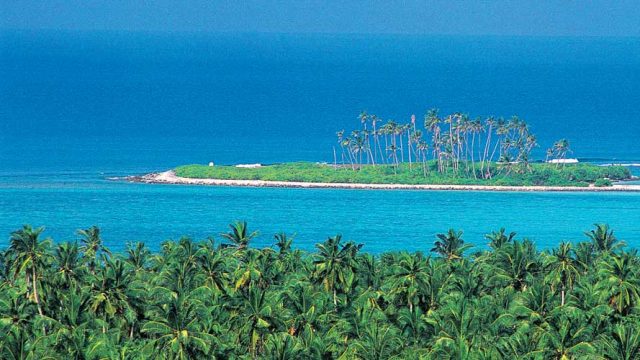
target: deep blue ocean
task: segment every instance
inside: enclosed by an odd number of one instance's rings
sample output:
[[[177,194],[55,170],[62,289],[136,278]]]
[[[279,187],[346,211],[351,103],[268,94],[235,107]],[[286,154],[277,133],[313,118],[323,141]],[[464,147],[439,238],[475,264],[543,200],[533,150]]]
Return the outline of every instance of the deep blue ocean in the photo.
[[[0,32],[0,245],[6,244],[10,232],[25,223],[47,226],[47,234],[57,240],[74,240],[76,228],[98,225],[103,229],[105,241],[114,250],[122,249],[128,241],[143,240],[156,249],[162,240],[188,235],[198,238],[219,234],[234,219],[245,219],[262,233],[255,245],[269,245],[276,231],[296,232],[297,246],[307,249],[336,233],[365,244],[365,251],[430,249],[435,234],[453,227],[464,230],[466,241],[484,247],[483,234],[503,226],[535,241],[540,248],[549,248],[564,240],[579,241],[594,222],[608,222],[631,246],[640,247],[640,194],[618,193],[595,194],[438,192],[221,188],[132,184],[108,181],[108,177],[164,170],[186,163],[269,163],[294,160],[331,161],[336,129],[358,127],[357,115],[363,110],[406,123],[412,113],[420,119],[428,108],[439,108],[443,113],[459,111],[475,116],[519,116],[530,123],[541,144],[538,156],[554,141],[563,137],[570,139],[575,157],[588,161],[640,163],[640,38],[541,38],[243,34],[60,32],[4,32]]]

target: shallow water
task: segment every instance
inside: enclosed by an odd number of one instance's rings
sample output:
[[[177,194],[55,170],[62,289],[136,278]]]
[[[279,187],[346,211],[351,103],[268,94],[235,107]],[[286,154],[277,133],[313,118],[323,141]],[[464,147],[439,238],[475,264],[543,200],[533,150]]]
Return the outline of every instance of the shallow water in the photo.
[[[225,231],[228,223],[236,219],[247,219],[251,228],[261,230],[261,235],[255,242],[256,246],[272,245],[273,234],[280,231],[296,233],[295,244],[301,248],[312,249],[314,244],[340,232],[345,237],[365,244],[365,250],[375,253],[390,250],[429,250],[436,233],[445,231],[451,227],[464,230],[466,242],[485,247],[484,234],[503,226],[535,241],[539,248],[551,247],[564,240],[573,241],[585,239],[582,231],[589,230],[594,222],[607,222],[632,246],[640,246],[640,193],[530,193],[419,191],[395,191],[311,189],[246,188],[135,184],[87,178],[79,181],[80,176],[76,174],[44,183],[34,179],[32,183],[4,181],[0,185],[0,233],[7,234],[24,223],[47,226],[47,234],[58,240],[75,239],[74,231],[80,226],[98,225],[103,229],[106,245],[115,250],[121,250],[128,241],[143,240],[156,250],[162,240],[188,235],[200,239]]]

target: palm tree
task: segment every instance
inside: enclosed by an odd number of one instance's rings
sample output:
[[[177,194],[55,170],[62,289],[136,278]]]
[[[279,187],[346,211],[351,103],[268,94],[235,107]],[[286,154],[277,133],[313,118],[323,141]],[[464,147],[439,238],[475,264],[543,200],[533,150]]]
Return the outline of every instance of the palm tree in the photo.
[[[136,242],[135,245],[128,244],[126,251],[128,255],[127,261],[131,264],[136,271],[144,268],[147,264],[148,260],[150,256],[150,252],[143,242]]]
[[[206,315],[206,309],[198,298],[182,294],[168,293],[164,291],[156,293],[161,294],[162,300],[150,310],[151,319],[145,322],[142,328],[141,332],[152,337],[143,350],[145,357],[162,359],[166,358],[177,359],[205,358],[216,341],[215,336],[205,332],[201,321]]]
[[[484,126],[480,118],[478,118],[473,121],[469,124],[469,129],[472,135],[471,146],[470,151],[472,166],[472,170],[474,178],[477,178],[475,155],[476,151],[476,138],[477,136],[479,141],[481,140],[479,134],[484,130]],[[481,156],[478,150],[478,156]]]
[[[231,231],[227,233],[222,233],[221,236],[229,241],[235,245],[239,250],[243,250],[247,248],[251,240],[259,235],[259,231],[248,232],[247,223],[246,221],[236,221],[235,223],[228,225]]]
[[[317,244],[318,253],[314,261],[315,269],[314,276],[318,281],[322,283],[326,291],[332,292],[334,305],[337,306],[337,286],[345,284],[348,273],[352,272],[355,265],[355,255],[362,246],[351,242],[341,245],[342,238],[341,234],[331,238],[321,244]]]
[[[443,173],[442,161],[440,153],[441,144],[440,137],[441,137],[440,132],[441,132],[440,125],[441,120],[438,116],[438,109],[432,109],[427,112],[424,121],[424,126],[428,131],[432,133],[432,145],[434,156],[438,162],[438,171]]]
[[[552,155],[553,153],[555,157],[560,160],[565,160],[566,158],[567,153],[571,152],[570,145],[569,141],[566,139],[560,139],[554,143],[552,148],[551,149]],[[563,166],[564,168],[564,162],[561,161]],[[558,167],[558,163],[556,167]]]
[[[452,288],[455,280],[454,274],[450,272],[450,268],[446,262],[433,260],[428,262],[427,271],[428,275],[424,282],[419,283],[420,305],[427,312],[432,312],[440,308],[446,296]]]
[[[418,138],[417,143],[417,149],[421,155],[421,159],[423,170],[423,176],[427,177],[428,171],[427,160],[427,156],[429,148],[429,146],[426,141],[420,140]]]
[[[393,160],[394,174],[398,175],[397,174],[397,170],[399,165],[397,153],[398,149],[396,145],[395,144],[391,144],[388,148],[387,146],[387,150],[389,153],[389,157]]]
[[[573,288],[573,284],[576,279],[580,277],[580,273],[579,269],[580,265],[573,256],[574,252],[571,243],[562,242],[557,249],[553,249],[552,254],[544,259],[544,266],[548,273],[547,278],[551,284],[559,286],[561,293],[561,306],[565,306],[565,292]]]
[[[257,250],[252,249],[247,252],[245,259],[241,263],[242,266],[238,266],[234,275],[235,290],[242,289],[248,289],[254,286],[259,286],[264,283],[264,279],[267,275],[264,270],[261,261],[261,252]]]
[[[458,294],[451,298],[441,310],[428,320],[435,328],[437,334],[434,339],[432,354],[436,358],[472,359],[474,351],[474,345],[478,340],[481,330],[480,322],[482,317],[481,313],[477,310],[473,303]]]
[[[231,278],[231,269],[233,265],[233,258],[229,257],[220,249],[207,248],[199,253],[198,262],[200,268],[204,275],[205,280],[204,281],[205,285],[221,293],[227,293],[227,289]]]
[[[402,343],[394,328],[386,325],[382,325],[376,321],[367,326],[362,337],[356,340],[353,346],[354,350],[354,355],[356,359],[376,360],[389,359],[392,355],[396,354],[401,347]]]
[[[493,232],[485,236],[486,239],[490,240],[489,246],[494,250],[500,250],[503,246],[512,242],[516,235],[516,233],[512,232],[507,235],[505,232],[505,228],[501,228],[498,232]]]
[[[77,233],[81,238],[80,240],[82,245],[80,249],[83,253],[88,265],[90,272],[94,273],[99,258],[103,253],[108,255],[112,254],[104,245],[100,234],[100,230],[96,225],[89,228],[82,230],[78,230]]]
[[[274,236],[274,237],[276,241],[275,245],[278,247],[280,255],[284,255],[290,252],[291,252],[291,248],[293,241],[294,236],[290,236],[283,232],[282,232],[275,235]]]
[[[256,287],[251,287],[247,293],[243,295],[241,313],[234,321],[240,335],[240,339],[243,344],[247,345],[251,355],[255,358],[257,354],[261,351],[264,343],[264,339],[267,334],[271,333],[281,325],[277,315],[278,309],[274,306],[277,306],[279,301],[278,296]]]
[[[405,124],[397,124],[394,128],[396,133],[394,134],[398,136],[400,145],[399,147],[401,155],[400,158],[400,162],[404,163],[404,145],[403,136],[405,133],[407,129],[407,125]],[[395,140],[395,135],[394,137]]]
[[[126,333],[131,338],[135,329],[136,323],[139,318],[142,311],[142,307],[139,303],[144,292],[144,288],[139,281],[134,279],[134,275],[121,259],[111,259],[103,257],[104,265],[96,273],[95,282],[90,290],[89,299],[89,308],[96,317],[101,320],[101,330],[104,335],[112,324],[115,328],[130,330]]]
[[[615,250],[625,246],[625,243],[618,240],[616,236],[614,235],[614,231],[610,229],[608,224],[594,224],[595,229],[584,233],[592,242],[594,246],[596,251],[600,253],[610,253]]]
[[[81,280],[82,272],[83,272],[80,266],[80,261],[79,248],[77,243],[62,243],[54,250],[54,262],[57,267],[56,277],[63,285],[67,289],[77,284]]]
[[[426,282],[429,259],[424,259],[420,252],[413,256],[403,253],[397,265],[392,268],[392,280],[390,294],[396,294],[400,296],[409,307],[410,312],[413,312],[414,304],[417,303],[417,299],[420,285]]]
[[[448,152],[451,159],[451,163],[453,170],[457,172],[458,158],[456,154],[456,144],[458,140],[454,134],[454,130],[456,130],[456,126],[455,124],[460,114],[452,114],[444,118],[444,123],[448,124],[448,128],[449,132],[446,140],[448,140]]]
[[[463,231],[456,231],[450,228],[446,234],[436,234],[437,239],[431,251],[437,253],[448,261],[461,259],[464,251],[472,247],[470,244],[464,244],[462,237]]]
[[[497,149],[501,149],[498,158],[499,160],[502,156],[502,150],[504,146],[505,138],[509,131],[509,127],[507,122],[502,118],[498,118],[494,123],[495,128],[496,126],[495,132],[498,139],[497,140],[489,157],[489,162],[493,160],[495,156]],[[491,179],[491,173],[489,172],[487,177]]]
[[[290,335],[297,336],[304,332],[312,333],[321,328],[326,324],[333,320],[332,317],[335,316],[327,306],[330,300],[326,293],[317,290],[307,281],[294,282],[296,283],[287,284],[287,288],[282,293],[282,297],[285,308],[289,310],[289,318],[287,321],[288,332]]]
[[[541,341],[541,334],[533,331],[518,331],[505,339],[501,339],[497,344],[498,350],[503,359],[535,359],[540,357],[542,352],[539,345]]]
[[[587,358],[591,355],[595,354],[595,348],[589,339],[593,338],[591,332],[591,328],[570,316],[563,316],[556,322],[552,322],[543,335],[541,347],[544,351],[544,358],[551,359],[572,359]]]
[[[44,226],[35,229],[28,225],[24,225],[22,229],[12,232],[10,240],[10,245],[6,255],[9,259],[11,266],[14,270],[15,276],[24,273],[24,278],[27,285],[27,297],[32,291],[33,299],[37,306],[38,312],[41,317],[45,316],[42,308],[41,301],[38,291],[39,275],[48,265],[50,256],[49,251],[52,242],[51,239],[40,240],[40,236],[44,230]],[[46,332],[43,325],[43,332]]]
[[[302,357],[303,347],[297,338],[287,334],[278,333],[278,334],[269,335],[265,343],[265,357],[270,359],[279,360],[297,359]]]
[[[354,165],[355,160],[352,148],[353,140],[349,137],[344,137],[344,130],[339,130],[336,134],[338,138],[338,141],[342,151],[342,161],[343,165],[345,164],[344,157],[345,148],[346,149],[351,166],[352,170],[355,170],[355,163]]]
[[[574,251],[575,257],[578,262],[578,264],[582,266],[581,270],[583,274],[587,274],[597,260],[597,257],[595,252],[593,243],[589,242],[580,242],[576,244]]]
[[[552,148],[550,148],[546,150],[546,155],[545,162],[549,162],[549,159],[554,156],[554,152]]]
[[[375,167],[375,160],[373,155],[370,149],[371,148],[370,143],[369,132],[367,128],[367,121],[372,119],[370,115],[368,115],[366,111],[362,111],[359,116],[359,120],[360,120],[363,128],[362,129],[363,138],[362,139],[361,151],[365,152],[367,156],[367,163],[371,162]],[[362,161],[359,163],[362,164]]]
[[[499,283],[505,283],[516,291],[526,291],[529,284],[531,284],[540,270],[540,265],[537,260],[537,254],[534,246],[532,242],[526,240],[523,242],[516,241],[510,244],[502,246],[494,253],[496,258],[495,272],[491,278]]]
[[[60,296],[61,300],[61,310],[57,315],[57,319],[53,320],[53,330],[51,334],[47,336],[47,340],[52,344],[52,348],[67,358],[82,359],[100,359],[113,358],[113,353],[108,345],[108,337],[103,334],[95,333],[89,331],[92,326],[92,319],[85,314],[89,314],[87,294],[78,289],[75,289]]]
[[[606,337],[604,341],[604,347],[606,359],[637,360],[640,356],[640,331],[638,330],[638,326],[631,321],[624,323],[619,323],[614,325],[611,337]]]
[[[638,262],[635,251],[631,253],[623,253],[619,255],[612,255],[602,260],[598,265],[598,275],[601,280],[599,284],[608,295],[609,302],[616,312],[622,315],[627,315],[636,305],[640,303],[640,276],[637,269]]]
[[[354,160],[357,161],[358,169],[361,169],[363,164],[363,153],[367,153],[368,156],[367,147],[365,142],[366,138],[366,134],[362,131],[352,131],[351,136],[350,148],[353,155]]]
[[[429,333],[430,328],[426,321],[424,321],[425,315],[421,308],[417,307],[412,311],[406,308],[400,309],[397,320],[401,335],[407,339],[406,344],[418,346],[425,339],[426,335],[433,335]]]
[[[488,158],[490,147],[491,149],[492,140],[493,128],[496,123],[495,119],[492,117],[490,117],[485,120],[485,122],[487,129],[487,136],[485,142],[484,150],[482,155],[481,168],[480,172],[482,173],[483,178],[487,178],[484,169],[486,162],[490,162],[492,159]]]
[[[377,162],[378,156],[378,152],[379,152],[382,159],[386,162],[384,159],[385,159],[384,154],[382,151],[381,145],[379,139],[380,132],[377,128],[377,122],[381,120],[377,117],[378,116],[372,114],[370,117],[372,125],[373,131],[372,129],[372,133],[374,137],[374,157]]]
[[[0,305],[0,352],[1,358],[15,360],[33,357],[33,344],[31,341],[30,331],[34,326],[36,318],[38,314],[36,305],[30,301],[23,301],[25,294],[16,288],[6,288],[1,288]]]

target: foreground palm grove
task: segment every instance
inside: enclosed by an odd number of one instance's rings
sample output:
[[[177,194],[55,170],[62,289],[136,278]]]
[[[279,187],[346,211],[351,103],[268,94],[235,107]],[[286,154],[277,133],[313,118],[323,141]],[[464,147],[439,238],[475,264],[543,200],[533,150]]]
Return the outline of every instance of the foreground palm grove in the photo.
[[[130,244],[124,254],[111,254],[103,245],[98,228],[79,231],[79,242],[54,244],[42,234],[43,229],[26,226],[11,234],[9,246],[2,254],[0,302],[0,346],[2,359],[207,359],[212,358],[325,359],[502,359],[638,359],[640,355],[640,259],[635,251],[628,248],[603,224],[586,233],[585,242],[560,244],[550,251],[537,251],[534,244],[502,230],[489,234],[475,250],[465,243],[461,232],[451,230],[425,242],[425,253],[394,252],[374,256],[361,250],[361,245],[333,237],[317,245],[315,253],[294,249],[290,235],[276,234],[273,248],[256,249],[248,246],[257,233],[249,231],[245,222],[236,222],[216,240],[195,242],[187,238],[164,242],[159,253],[152,253],[141,243]]]
[[[337,139],[340,149],[340,155],[334,150],[334,160],[337,165],[339,157],[342,164],[356,170],[363,164],[390,164],[397,170],[400,164],[406,162],[411,170],[413,166],[423,169],[425,177],[428,171],[427,161],[432,158],[437,164],[437,172],[483,179],[490,179],[498,173],[525,173],[530,171],[531,152],[540,145],[526,121],[515,116],[508,119],[491,117],[471,119],[467,114],[457,113],[441,116],[435,108],[425,113],[422,130],[413,114],[409,123],[400,123],[390,119],[386,121],[373,114],[363,111],[358,117],[360,128],[347,133],[343,130],[337,131]],[[571,151],[569,141],[564,138],[555,142],[546,151],[546,160],[553,159],[564,160]],[[491,165],[494,161],[501,165],[497,168]]]

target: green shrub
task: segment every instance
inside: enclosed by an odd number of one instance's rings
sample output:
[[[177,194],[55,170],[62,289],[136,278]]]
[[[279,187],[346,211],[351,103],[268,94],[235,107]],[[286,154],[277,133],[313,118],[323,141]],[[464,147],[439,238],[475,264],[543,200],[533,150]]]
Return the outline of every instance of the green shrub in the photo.
[[[613,185],[611,180],[607,179],[597,179],[594,184],[597,187],[609,187]]]
[[[438,173],[436,161],[430,160],[426,165],[428,172],[425,178],[421,163],[416,163],[410,168],[408,164],[400,164],[396,169],[391,165],[367,165],[355,171],[349,165],[336,167],[331,165],[305,162],[285,163],[254,168],[237,168],[233,166],[217,166],[191,165],[181,166],[175,169],[176,174],[182,177],[245,180],[289,181],[335,183],[394,184],[447,184],[458,185],[551,186],[587,186],[593,183],[606,185],[605,179],[620,180],[630,178],[629,169],[619,166],[603,167],[590,164],[570,164],[562,166],[551,164],[532,164],[527,168],[516,166],[509,169],[503,169],[494,163],[488,165],[493,175],[490,179],[482,179],[478,170],[475,176],[472,171],[465,171],[470,167],[462,163],[457,171],[449,168],[443,173]]]

